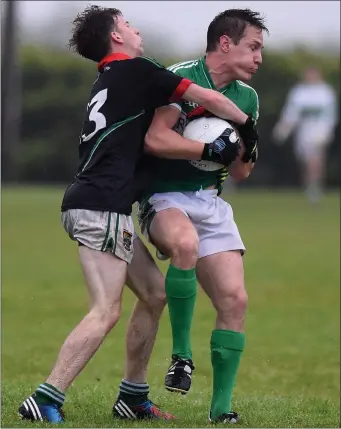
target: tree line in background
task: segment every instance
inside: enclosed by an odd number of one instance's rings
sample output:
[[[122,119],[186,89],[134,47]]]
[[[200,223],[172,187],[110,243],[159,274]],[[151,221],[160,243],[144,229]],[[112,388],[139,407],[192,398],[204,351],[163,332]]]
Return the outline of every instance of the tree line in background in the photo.
[[[2,177],[4,182],[58,183],[69,182],[75,174],[77,163],[79,136],[91,86],[97,71],[95,64],[62,50],[54,50],[33,46],[21,47],[20,56],[21,81],[20,85],[21,123],[12,124],[13,134],[19,129],[20,135],[19,144],[14,145],[11,151],[11,139],[7,137],[2,146]],[[275,146],[271,138],[272,129],[277,119],[289,89],[298,79],[303,68],[309,65],[318,65],[328,82],[332,84],[338,95],[340,90],[339,83],[339,57],[320,57],[300,49],[290,53],[274,52],[268,51],[264,52],[263,63],[260,70],[251,83],[258,93],[260,102],[259,132],[260,136],[260,155],[256,168],[244,186],[297,186],[299,182],[299,167],[296,163],[290,141],[282,147]],[[335,139],[329,150],[327,182],[329,186],[339,186],[339,161],[341,153],[339,124],[336,131]],[[165,65],[169,65],[180,60],[156,58]]]

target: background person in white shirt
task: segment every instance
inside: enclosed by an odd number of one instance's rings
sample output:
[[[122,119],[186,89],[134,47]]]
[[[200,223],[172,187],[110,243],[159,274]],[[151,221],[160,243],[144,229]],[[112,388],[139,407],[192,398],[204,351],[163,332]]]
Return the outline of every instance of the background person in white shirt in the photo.
[[[337,122],[336,107],[336,100],[334,91],[324,80],[319,70],[314,67],[310,67],[304,71],[303,77],[302,81],[294,86],[289,92],[279,120],[274,129],[273,136],[277,144],[283,143],[293,131],[295,131],[294,142],[294,148],[296,156],[302,167],[302,180],[306,190],[306,195],[311,202],[319,202],[322,196],[323,183],[326,161],[326,154],[327,148],[333,139],[335,126]]]

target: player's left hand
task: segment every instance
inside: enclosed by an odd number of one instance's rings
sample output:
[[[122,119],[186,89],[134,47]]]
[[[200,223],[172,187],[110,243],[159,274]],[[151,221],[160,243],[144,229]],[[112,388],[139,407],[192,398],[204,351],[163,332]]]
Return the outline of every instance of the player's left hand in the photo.
[[[238,125],[237,127],[245,147],[245,152],[242,158],[243,162],[247,163],[251,160],[255,163],[258,157],[258,133],[255,122],[250,115],[245,123],[246,124]]]
[[[245,163],[251,162],[254,163],[258,160],[258,132],[253,118],[250,115],[245,123],[241,125],[230,121],[229,122],[237,129],[245,147],[245,151],[241,159]],[[188,116],[189,122],[200,117],[214,117],[214,115],[201,106],[197,106]]]
[[[240,140],[233,131],[233,129],[229,128],[224,131],[216,140],[211,143],[203,145],[204,147],[201,159],[216,162],[228,166],[237,158],[240,152],[241,148]]]
[[[255,163],[257,161],[258,157],[258,145],[257,143],[249,153],[246,148],[245,152],[241,159],[244,163],[247,163],[251,161],[253,163]]]

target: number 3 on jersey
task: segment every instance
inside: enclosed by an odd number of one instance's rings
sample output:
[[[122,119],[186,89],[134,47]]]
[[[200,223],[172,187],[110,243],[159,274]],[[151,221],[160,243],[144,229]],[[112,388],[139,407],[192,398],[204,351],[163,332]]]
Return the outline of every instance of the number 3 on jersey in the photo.
[[[88,105],[88,109],[91,108],[89,116],[89,122],[95,122],[95,130],[91,133],[87,135],[82,133],[81,137],[81,142],[85,142],[89,140],[100,130],[106,127],[106,120],[105,116],[101,113],[99,111],[106,101],[107,99],[107,95],[108,89],[104,89],[97,93],[92,99]]]

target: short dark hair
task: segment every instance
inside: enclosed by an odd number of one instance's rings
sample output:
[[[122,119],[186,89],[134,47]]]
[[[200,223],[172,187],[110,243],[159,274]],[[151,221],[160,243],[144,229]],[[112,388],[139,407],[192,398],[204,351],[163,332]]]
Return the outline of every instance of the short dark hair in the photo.
[[[122,15],[120,10],[113,8],[105,8],[95,5],[87,7],[83,12],[79,13],[73,21],[72,35],[69,41],[69,49],[73,50],[85,58],[98,62],[102,60],[108,53],[110,48],[110,32],[113,31],[115,24],[114,19]]]
[[[269,32],[265,24],[265,18],[261,16],[259,12],[255,12],[248,9],[229,9],[217,15],[209,25],[207,33],[207,45],[206,52],[211,52],[215,50],[219,42],[221,36],[225,35],[231,38],[234,44],[238,44],[243,36],[247,25],[249,25],[258,28],[263,31]]]

